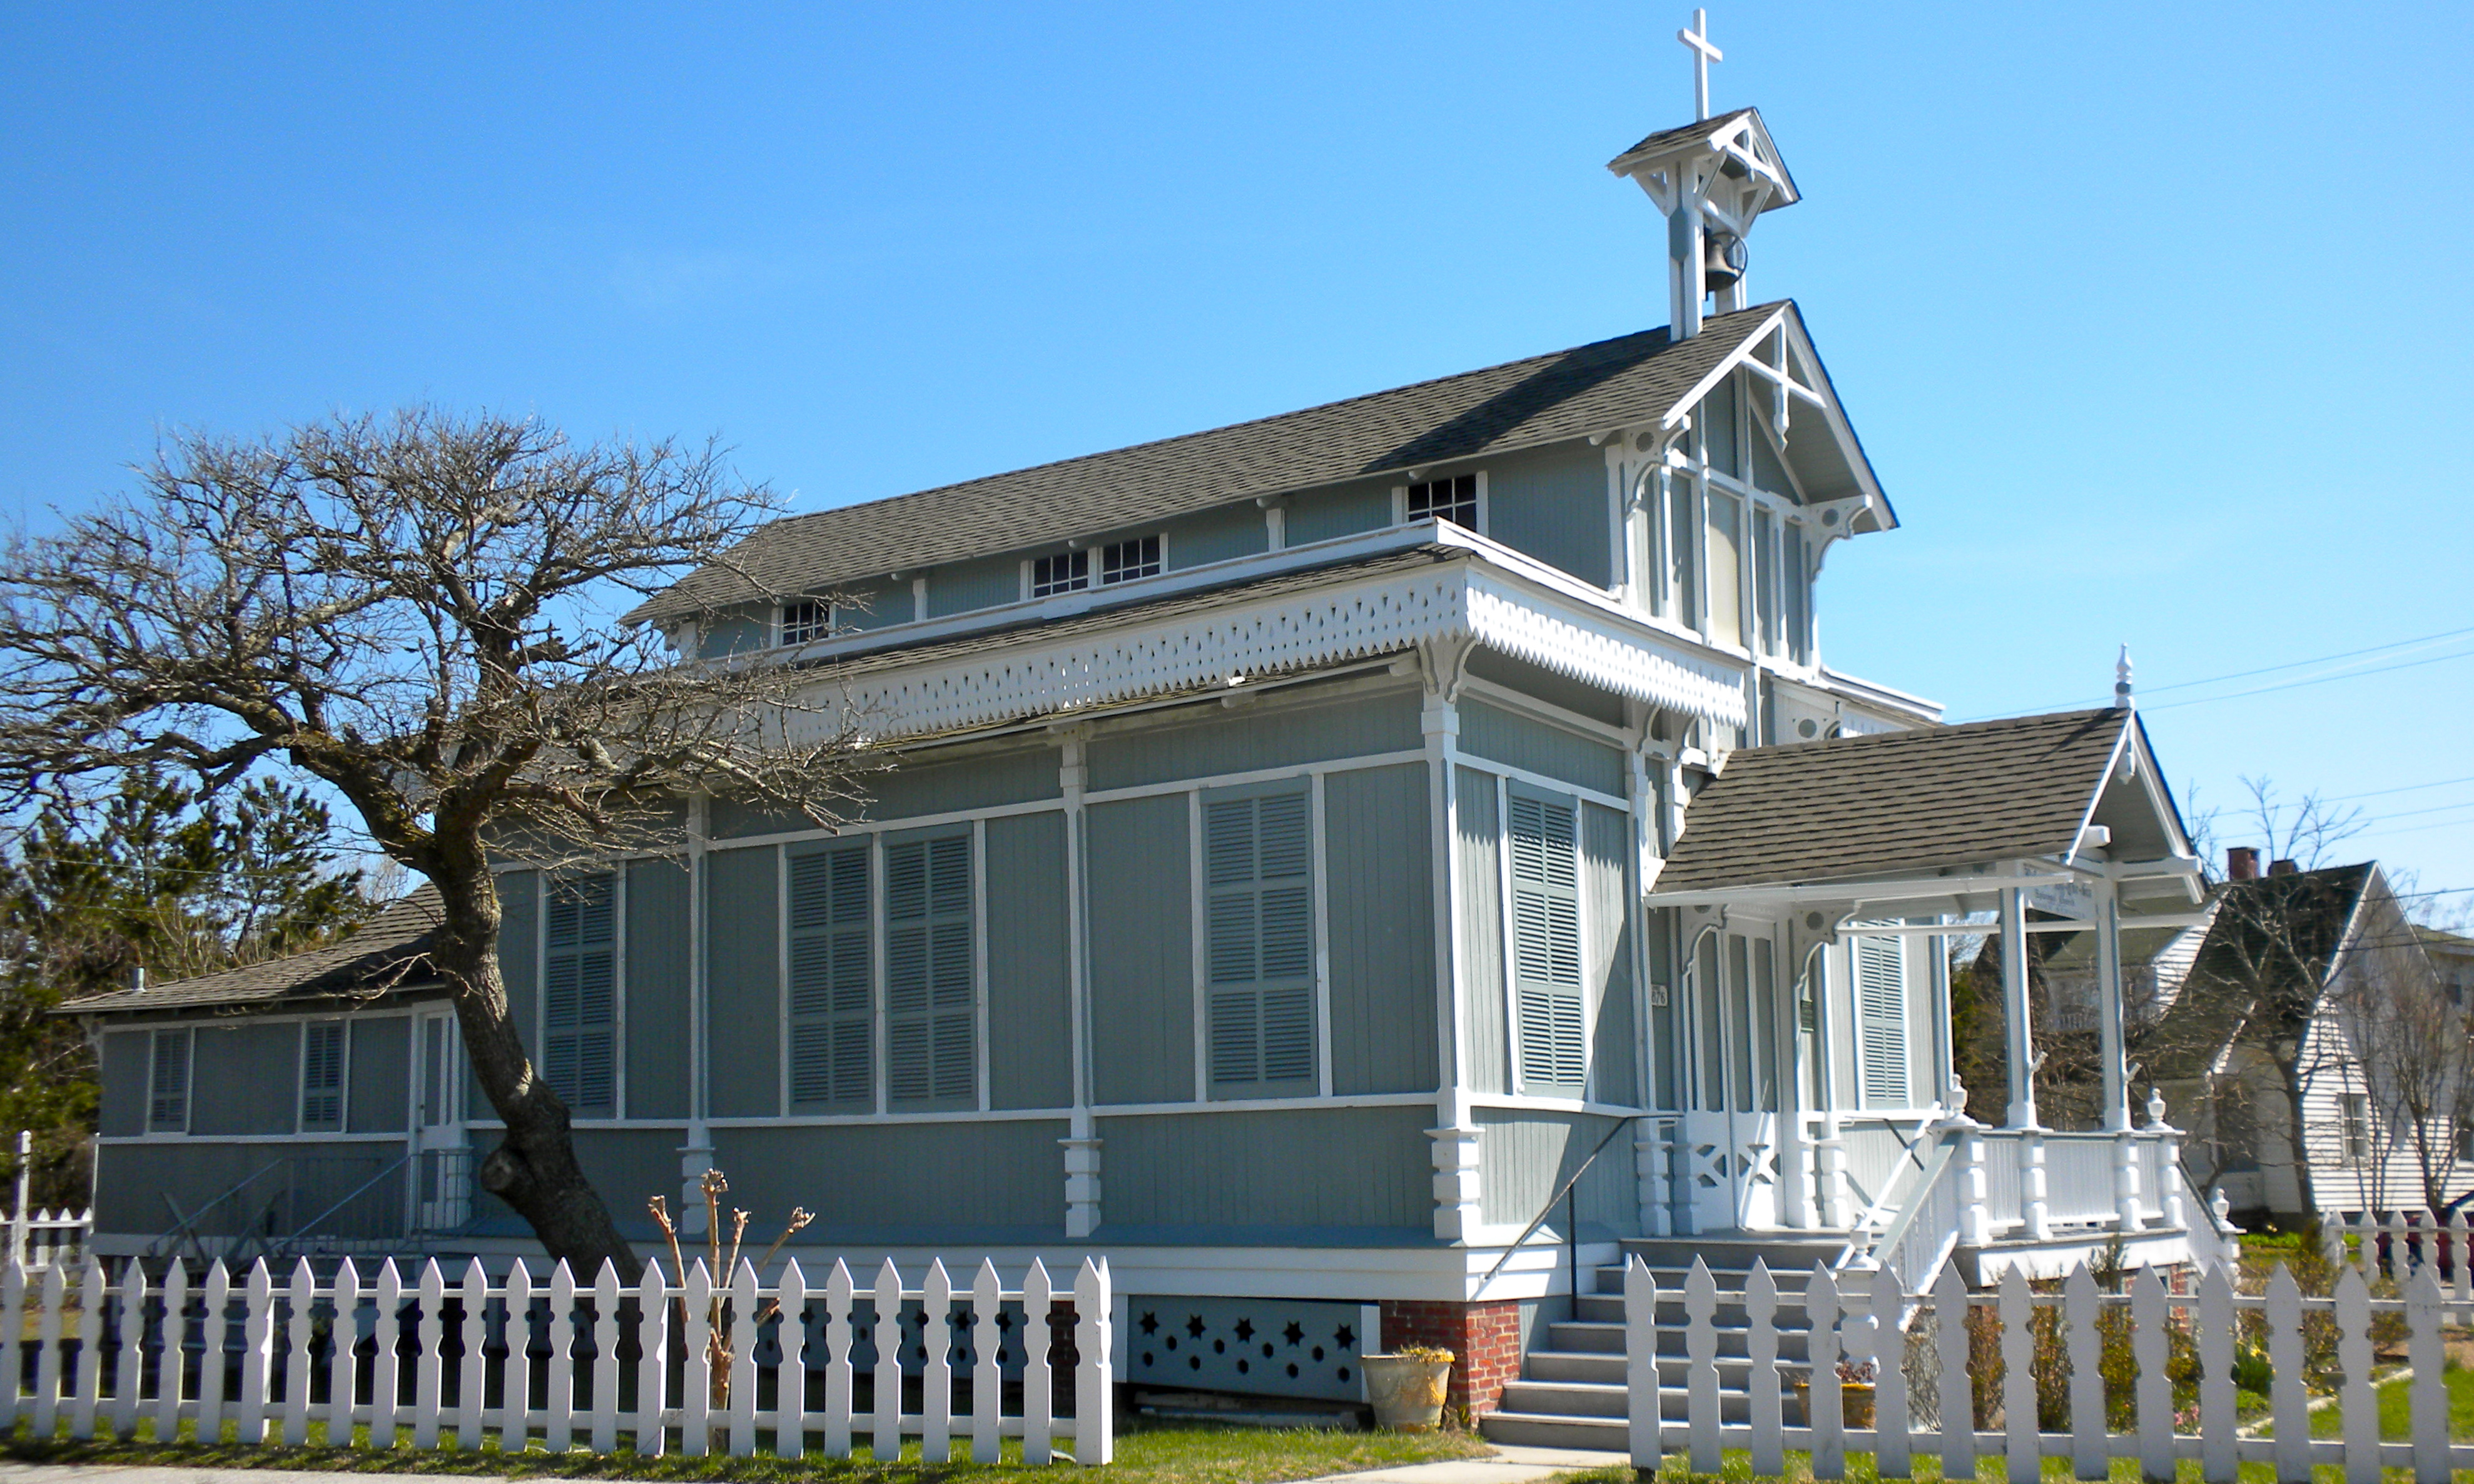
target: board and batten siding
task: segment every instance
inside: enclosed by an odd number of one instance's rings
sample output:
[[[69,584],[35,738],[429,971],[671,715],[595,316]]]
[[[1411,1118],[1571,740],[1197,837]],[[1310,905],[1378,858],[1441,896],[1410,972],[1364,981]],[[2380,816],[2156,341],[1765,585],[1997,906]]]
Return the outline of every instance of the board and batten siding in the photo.
[[[941,617],[1016,602],[1022,599],[1021,558],[1008,555],[963,562],[938,567],[929,574],[927,587],[927,617]]]
[[[691,878],[683,861],[650,858],[631,863],[627,869],[624,967],[625,1116],[684,1118],[690,1111]]]
[[[680,1135],[677,1130],[596,1127],[579,1123],[571,1135],[578,1161],[622,1231],[648,1244],[656,1235],[644,1214],[647,1197],[658,1193],[676,1206],[681,1186]],[[527,1234],[530,1229],[510,1208],[475,1184],[472,1191],[474,1220],[484,1231]],[[475,1167],[502,1137],[494,1129],[476,1129],[470,1132],[469,1142]],[[729,1173],[732,1186],[731,1205],[750,1205],[740,1197],[740,1170],[716,1159],[715,1162]],[[771,1216],[770,1210],[751,1206],[763,1220]]]
[[[1084,816],[1090,853],[1086,864],[1094,1100],[1101,1104],[1187,1101],[1195,1092],[1191,877],[1187,797],[1169,795],[1091,805]]]
[[[150,1032],[143,1030],[107,1032],[102,1039],[99,1072],[100,1088],[98,1133],[104,1137],[125,1137],[144,1134],[149,1097]]]
[[[1500,865],[1501,832],[1495,777],[1462,767],[1457,778],[1459,837],[1455,853],[1461,921],[1458,925],[1467,1056],[1464,1084],[1474,1092],[1510,1092]]]
[[[714,850],[707,854],[708,1034],[711,1113],[717,1117],[778,1115],[782,1038],[777,851],[768,848]]]
[[[989,1105],[994,1109],[1055,1108],[1071,1104],[1073,1089],[1064,814],[1059,810],[988,820],[985,869],[987,915],[984,930],[988,960],[986,1045],[988,1049]]]
[[[1467,697],[1459,704],[1460,746],[1467,754],[1616,798],[1626,794],[1627,759],[1619,749]]]
[[[965,1229],[1028,1237],[1061,1237],[1064,1214],[1063,1139],[1071,1127],[1065,1119],[1031,1119],[786,1128],[734,1127],[715,1129],[716,1162],[731,1173],[731,1202],[759,1213],[749,1234],[769,1240],[775,1224],[795,1205],[819,1212],[825,1235],[813,1229],[803,1239],[817,1242],[835,1230],[863,1229],[891,1236]]]
[[[1604,453],[1582,443],[1499,457],[1487,463],[1487,529],[1492,539],[1603,588],[1613,585],[1612,540],[1607,467]]]
[[[350,1133],[404,1131],[409,1099],[411,1019],[405,1015],[354,1017],[351,1024],[348,1067],[347,1129]]]
[[[404,1186],[385,1180],[354,1198],[353,1192],[403,1157],[403,1140],[399,1137],[361,1141],[335,1140],[276,1146],[241,1141],[169,1140],[112,1144],[100,1153],[94,1200],[97,1232],[160,1233],[176,1225],[175,1207],[197,1217],[194,1230],[205,1236],[287,1235],[350,1197],[353,1199],[326,1225],[337,1236],[389,1236],[400,1233],[404,1210]],[[253,1198],[214,1202],[249,1178],[281,1167],[252,1185]]]
[[[1475,1112],[1480,1134],[1481,1219],[1489,1225],[1521,1227],[1536,1216],[1618,1121],[1599,1115],[1481,1109]],[[1589,1166],[1575,1188],[1578,1220],[1583,1226],[1609,1229],[1620,1235],[1640,1235],[1637,1164],[1626,1136],[1618,1135]],[[1564,1219],[1560,1203],[1547,1224],[1561,1236]]]
[[[1240,1110],[1200,1114],[1102,1116],[1095,1124],[1103,1142],[1106,1196],[1100,1237],[1121,1228],[1207,1229],[1236,1233],[1248,1228],[1416,1229],[1421,1238],[1431,1233],[1434,1174],[1427,1129],[1435,1115],[1431,1106],[1401,1108]]]
[[[1284,511],[1285,545],[1296,546],[1378,529],[1394,523],[1393,479],[1379,478],[1300,493],[1293,498]]]
[[[299,1053],[302,1031],[299,1022],[254,1023],[201,1021],[193,1034],[188,1127],[190,1134],[219,1136],[289,1135],[297,1131],[297,1108],[300,1092]]]
[[[1584,983],[1596,1001],[1589,1009],[1591,1018],[1591,1094],[1598,1102],[1638,1106],[1637,1068],[1633,940],[1625,860],[1632,841],[1629,816],[1602,805],[1581,804],[1581,884],[1586,929]]]
[[[1259,554],[1269,549],[1269,531],[1265,513],[1249,501],[1170,521],[1164,527],[1164,564],[1170,571]]]
[[[1332,773],[1324,783],[1332,1090],[1341,1095],[1429,1090],[1438,1083],[1427,768],[1419,763]]]
[[[1424,744],[1419,727],[1421,700],[1414,685],[1399,690],[1274,706],[1196,721],[1148,727],[1096,737],[1086,747],[1090,790],[1097,792],[1418,750]]]
[[[957,813],[1059,798],[1059,753],[1055,746],[1025,744],[1002,751],[981,752],[965,758],[937,762],[898,762],[889,769],[856,774],[846,781],[858,796],[852,818],[873,823]],[[716,799],[709,808],[712,839],[726,840],[770,835],[817,833],[814,823],[798,810],[759,808]]]

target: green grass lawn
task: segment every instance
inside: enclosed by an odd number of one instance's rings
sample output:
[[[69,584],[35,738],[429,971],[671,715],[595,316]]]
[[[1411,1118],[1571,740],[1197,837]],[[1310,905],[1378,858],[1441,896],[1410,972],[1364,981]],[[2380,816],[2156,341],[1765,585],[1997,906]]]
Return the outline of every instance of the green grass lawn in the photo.
[[[2450,1366],[2443,1375],[2448,1400],[2450,1436],[2459,1442],[2474,1437],[2474,1373]],[[2411,1438],[2410,1383],[2401,1381],[2376,1387],[2381,1437],[2403,1442]],[[2342,1434],[2341,1406],[2331,1406],[2312,1416],[2312,1430],[2315,1437],[2337,1437]]]
[[[36,1442],[22,1430],[0,1446],[0,1456],[18,1462],[135,1467],[242,1468],[549,1478],[720,1481],[736,1484],[822,1480],[837,1484],[920,1484],[1023,1477],[1017,1440],[1007,1441],[1002,1463],[922,1464],[913,1442],[892,1465],[863,1457],[838,1461],[812,1453],[803,1459],[662,1456],[644,1459],[623,1449],[614,1455],[506,1453],[486,1440],[481,1449],[388,1450],[96,1440]],[[1322,1430],[1130,1424],[1121,1427],[1107,1479],[1128,1484],[1266,1484],[1392,1466],[1485,1455],[1492,1450],[1482,1441],[1463,1433],[1414,1435]],[[956,1454],[968,1458],[968,1441],[957,1440]]]

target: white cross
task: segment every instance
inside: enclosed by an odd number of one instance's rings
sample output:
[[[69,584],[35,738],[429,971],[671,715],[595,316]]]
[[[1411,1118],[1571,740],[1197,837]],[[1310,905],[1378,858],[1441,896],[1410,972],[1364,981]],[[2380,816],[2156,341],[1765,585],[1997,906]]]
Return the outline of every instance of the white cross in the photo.
[[[1724,61],[1723,53],[1708,40],[1705,10],[1695,9],[1691,30],[1678,30],[1677,39],[1694,53],[1697,118],[1706,121],[1710,115],[1710,106],[1709,68],[1712,61]]]

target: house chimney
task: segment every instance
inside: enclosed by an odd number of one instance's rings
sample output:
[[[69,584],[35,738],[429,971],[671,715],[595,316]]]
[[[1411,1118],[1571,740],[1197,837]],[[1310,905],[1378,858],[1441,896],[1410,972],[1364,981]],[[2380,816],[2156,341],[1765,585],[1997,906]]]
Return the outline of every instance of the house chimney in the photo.
[[[2269,876],[2282,876],[2298,874],[2298,868],[2295,860],[2289,858],[2272,860],[2268,872]]]
[[[2229,881],[2239,882],[2256,879],[2260,875],[2259,862],[2260,850],[2251,847],[2229,847],[2226,852],[2227,876]]]

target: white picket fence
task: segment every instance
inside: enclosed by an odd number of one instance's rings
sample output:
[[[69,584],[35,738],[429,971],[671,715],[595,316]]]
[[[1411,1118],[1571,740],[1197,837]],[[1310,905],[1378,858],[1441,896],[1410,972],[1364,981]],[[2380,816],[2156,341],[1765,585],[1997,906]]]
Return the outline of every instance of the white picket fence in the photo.
[[[2442,1220],[2433,1220],[2428,1213],[2395,1210],[2383,1219],[2373,1212],[2360,1212],[2351,1224],[2334,1212],[2323,1214],[2320,1227],[2323,1251],[2333,1264],[2357,1266],[2365,1278],[2390,1277],[2402,1282],[2412,1270],[2426,1263],[2439,1263],[2457,1271],[2461,1287],[2466,1282],[2464,1257],[2471,1233],[2463,1210],[2450,1210]]]
[[[16,1139],[15,1203],[8,1219],[8,1258],[23,1267],[36,1268],[83,1259],[92,1232],[92,1208],[81,1212],[49,1209],[30,1210],[33,1137],[31,1131],[20,1130]]]
[[[2208,1484],[2234,1484],[2238,1462],[2271,1462],[2281,1484],[2310,1484],[2314,1463],[2341,1465],[2348,1484],[2378,1484],[2383,1465],[2413,1468],[2417,1484],[2448,1484],[2453,1469],[2474,1468],[2474,1445],[2450,1442],[2441,1324],[2474,1318],[2467,1265],[2456,1264],[2454,1293],[2442,1291],[2436,1263],[2413,1270],[2400,1299],[2374,1299],[2360,1269],[2345,1268],[2331,1298],[2306,1298],[2281,1264],[2261,1296],[2237,1293],[2226,1265],[2211,1266],[2189,1295],[2170,1293],[2158,1269],[2141,1269],[2125,1294],[2105,1294],[2082,1264],[2055,1295],[2032,1294],[2021,1269],[2008,1270],[1995,1293],[1972,1293],[1949,1266],[1929,1293],[1936,1354],[1934,1425],[1918,1426],[1909,1396],[1900,1321],[1909,1297],[1893,1269],[1837,1273],[1817,1264],[1805,1296],[1810,1361],[1810,1415],[1805,1425],[1785,1425],[1786,1396],[1779,1367],[1778,1284],[1758,1264],[1744,1291],[1750,1367],[1748,1420],[1722,1422],[1718,1377],[1717,1284],[1698,1260],[1683,1286],[1688,1375],[1686,1422],[1661,1422],[1656,1364],[1657,1281],[1637,1256],[1625,1278],[1631,1455],[1636,1466],[1653,1469],[1669,1450],[1687,1450],[1694,1472],[1718,1471],[1722,1448],[1749,1449],[1755,1476],[1777,1476],[1787,1448],[1808,1449],[1815,1478],[1846,1478],[1849,1452],[1872,1452],[1880,1478],[1906,1476],[1914,1454],[1940,1455],[1945,1478],[1975,1478],[1979,1455],[2003,1456],[2010,1484],[2036,1484],[2043,1457],[2070,1457],[2078,1479],[2105,1479],[2110,1458],[2137,1458],[2146,1479],[2172,1479],[2177,1459],[2197,1459]],[[2376,1314],[2402,1314],[2409,1332],[2411,1441],[2382,1442],[2372,1378],[2371,1321]],[[2339,1331],[2342,1437],[2312,1439],[2304,1379],[2304,1314],[2330,1313]],[[2240,1436],[2233,1369],[2239,1312],[2261,1311],[2273,1378],[2269,1399],[2274,1437]],[[2133,1431],[2107,1430],[2096,1316],[2107,1306],[2127,1306],[2137,1376]],[[2039,1430],[2030,1312],[2055,1308],[2068,1360],[2069,1431]],[[2000,1324],[2002,1430],[1974,1430],[1968,1309],[1990,1309]],[[2166,1368],[2171,1326],[2195,1339],[2201,1374],[2195,1409],[2177,1418]],[[1875,1361],[1876,1426],[1845,1426],[1840,1360]],[[1876,1336],[1897,1336],[1885,1356]]]
[[[864,1444],[878,1460],[896,1458],[907,1436],[918,1439],[923,1461],[947,1461],[960,1436],[976,1460],[995,1460],[1003,1438],[1020,1437],[1025,1463],[1105,1464],[1113,1457],[1111,1279],[1105,1262],[1085,1260],[1070,1288],[1057,1289],[1037,1258],[1012,1288],[983,1260],[968,1286],[956,1286],[938,1259],[910,1286],[889,1259],[862,1288],[840,1260],[813,1287],[796,1260],[766,1283],[745,1260],[718,1293],[701,1261],[676,1282],[648,1263],[641,1284],[624,1285],[606,1262],[594,1283],[578,1286],[563,1262],[543,1280],[519,1261],[495,1281],[476,1260],[452,1281],[430,1260],[408,1282],[390,1259],[364,1279],[348,1259],[324,1282],[304,1258],[280,1281],[260,1259],[238,1281],[217,1261],[194,1283],[178,1260],[155,1281],[133,1262],[114,1281],[90,1257],[72,1282],[67,1265],[0,1271],[0,1433],[27,1419],[34,1437],[133,1437],[141,1425],[166,1441],[187,1421],[199,1439],[219,1438],[229,1423],[239,1442],[306,1446],[317,1423],[328,1447],[479,1448],[615,1451],[623,1433],[639,1454],[720,1452],[801,1457],[813,1446],[837,1458]],[[1058,1304],[1072,1304],[1071,1417],[1055,1416],[1053,1316]],[[718,1311],[736,1358],[725,1403],[714,1405],[709,1316]],[[905,1411],[905,1352],[910,1352],[919,1410]],[[871,1374],[852,1362],[863,1328],[876,1353]],[[1019,1374],[1020,1410],[1004,1411],[1007,1370]],[[822,1407],[810,1406],[810,1376],[821,1374]],[[854,1411],[861,1378],[869,1380],[868,1411]],[[957,1378],[969,1382],[968,1407],[957,1412]]]

